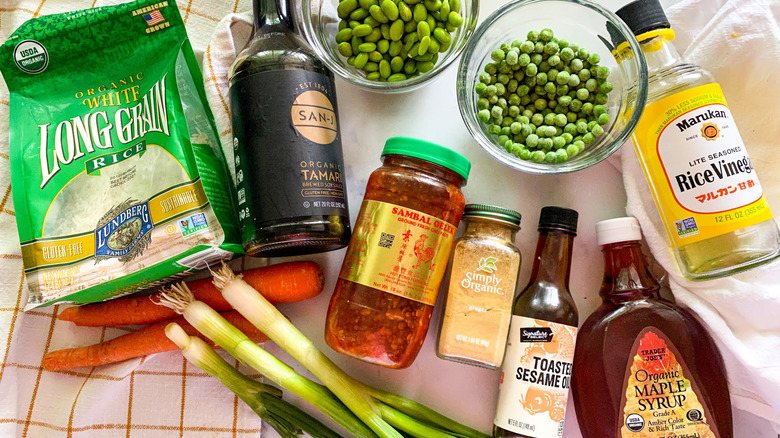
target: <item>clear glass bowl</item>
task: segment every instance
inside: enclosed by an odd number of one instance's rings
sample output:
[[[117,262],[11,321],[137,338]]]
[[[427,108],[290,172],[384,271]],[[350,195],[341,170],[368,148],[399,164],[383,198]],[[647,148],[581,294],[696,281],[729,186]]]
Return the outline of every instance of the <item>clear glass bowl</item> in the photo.
[[[303,0],[302,9],[304,32],[306,38],[319,58],[336,74],[353,84],[370,91],[390,93],[401,93],[417,89],[429,80],[435,77],[457,58],[475,29],[479,10],[479,0],[460,0],[460,14],[463,18],[463,24],[451,34],[452,42],[448,50],[440,54],[435,66],[429,71],[403,81],[395,82],[381,82],[366,79],[364,72],[348,64],[347,59],[339,53],[335,37],[338,32],[339,19],[336,8],[340,0]]]
[[[630,30],[620,18],[602,7],[585,0],[522,0],[508,3],[489,16],[477,29],[465,47],[458,71],[457,86],[459,109],[468,129],[481,147],[497,160],[513,168],[533,173],[550,174],[571,172],[591,166],[605,159],[629,139],[640,118],[646,102],[648,73],[644,56],[638,43]],[[614,86],[606,106],[611,121],[604,127],[604,133],[577,155],[562,163],[539,163],[522,160],[498,145],[498,136],[489,134],[487,125],[478,120],[477,95],[473,89],[486,64],[492,62],[491,53],[503,43],[509,43],[517,39],[524,41],[529,30],[540,31],[545,28],[552,29],[556,38],[563,38],[600,55],[600,65],[610,68],[609,80]],[[622,62],[618,63],[613,54],[614,48],[608,27],[608,22],[612,35],[619,41],[626,41],[620,46]]]

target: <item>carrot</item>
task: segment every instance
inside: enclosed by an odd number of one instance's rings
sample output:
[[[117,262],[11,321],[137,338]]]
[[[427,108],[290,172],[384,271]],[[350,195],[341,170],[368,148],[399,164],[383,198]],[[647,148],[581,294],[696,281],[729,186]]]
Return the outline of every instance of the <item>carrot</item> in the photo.
[[[274,304],[297,302],[314,297],[322,291],[324,280],[321,268],[317,263],[309,261],[295,261],[247,270],[242,273],[244,280],[255,288],[269,301]],[[156,304],[160,298],[160,292],[145,296],[130,296],[105,302],[67,308],[59,314],[59,319],[72,322],[80,326],[110,326],[153,323],[177,317],[173,310]],[[230,310],[231,307],[212,283],[211,277],[187,282],[188,286],[197,300],[202,301],[218,311]]]
[[[121,361],[146,355],[180,349],[175,343],[169,340],[165,334],[165,327],[172,322],[178,323],[188,335],[199,337],[214,347],[214,343],[201,334],[181,317],[171,320],[161,321],[102,343],[82,347],[59,350],[48,353],[42,359],[43,368],[50,371],[54,371],[97,366]],[[254,342],[261,343],[267,341],[267,337],[236,311],[229,311],[221,314]]]

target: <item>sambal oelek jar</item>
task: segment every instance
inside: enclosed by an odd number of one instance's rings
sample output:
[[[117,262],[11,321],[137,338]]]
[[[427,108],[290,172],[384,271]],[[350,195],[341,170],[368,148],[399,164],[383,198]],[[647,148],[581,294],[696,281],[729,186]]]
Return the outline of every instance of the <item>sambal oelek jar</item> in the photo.
[[[445,147],[412,138],[397,137],[388,139],[382,153],[383,165],[371,174],[355,227],[328,310],[325,334],[326,341],[336,351],[372,363],[391,368],[405,368],[412,364],[425,339],[434,305],[465,204],[461,188],[466,183],[471,165],[465,157]]]

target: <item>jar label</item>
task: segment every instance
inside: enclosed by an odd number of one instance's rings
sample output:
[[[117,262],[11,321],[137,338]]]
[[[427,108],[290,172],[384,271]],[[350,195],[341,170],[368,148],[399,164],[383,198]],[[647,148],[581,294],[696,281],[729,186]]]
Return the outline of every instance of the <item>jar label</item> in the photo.
[[[245,236],[262,223],[286,218],[330,215],[347,216],[341,141],[338,129],[336,95],[332,80],[323,74],[302,70],[285,70],[257,73],[239,80],[230,87],[236,184],[240,223]]]
[[[461,241],[455,245],[445,311],[442,321],[437,352],[442,356],[475,361],[485,366],[498,367],[504,356],[507,335],[512,314],[512,305],[520,263],[520,256],[509,246],[503,247],[496,245],[495,240],[481,241],[476,238]]]
[[[511,322],[505,357],[501,377],[496,417],[493,423],[499,428],[525,436],[543,438],[563,436],[564,419],[572,373],[572,363],[574,356],[577,328],[572,326],[521,316],[514,315]]]
[[[430,305],[434,305],[457,229],[455,225],[430,215],[394,204],[364,199],[339,277],[346,280]]]
[[[688,378],[691,374],[675,346],[660,330],[654,327],[646,327],[637,337],[632,347],[628,361],[621,399],[621,421],[617,426],[619,436],[625,438],[662,438],[683,436],[705,438],[720,438],[714,423],[710,424],[712,416],[707,406],[701,403],[701,394],[695,382]]]
[[[680,92],[648,105],[634,133],[635,146],[647,178],[654,190],[654,196],[669,236],[677,247],[728,233],[771,219],[772,215],[737,128],[719,85],[712,83]]]

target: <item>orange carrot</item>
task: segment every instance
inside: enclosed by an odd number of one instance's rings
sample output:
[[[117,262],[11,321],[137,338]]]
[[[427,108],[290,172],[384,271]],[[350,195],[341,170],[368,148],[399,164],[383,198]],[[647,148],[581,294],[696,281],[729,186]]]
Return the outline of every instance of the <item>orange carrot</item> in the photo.
[[[244,280],[256,289],[273,304],[297,302],[314,297],[322,291],[324,280],[321,268],[317,263],[309,261],[295,261],[247,270],[242,273]],[[173,310],[157,304],[160,297],[159,292],[148,296],[130,296],[105,302],[67,308],[59,314],[59,319],[72,322],[80,326],[110,326],[153,323],[173,318],[177,316]],[[213,284],[211,277],[187,282],[188,286],[197,300],[202,301],[219,312],[232,309]]]
[[[177,322],[190,336],[197,336],[205,340],[209,345],[214,346],[213,342],[207,339],[181,317],[171,320],[161,321],[105,342],[88,346],[59,350],[48,353],[43,357],[42,364],[44,369],[52,371],[98,366],[156,353],[179,349],[174,342],[169,340],[165,334],[165,327],[172,322]],[[235,311],[221,313],[228,321],[242,331],[253,341],[259,343],[265,342],[268,338],[241,315]]]

